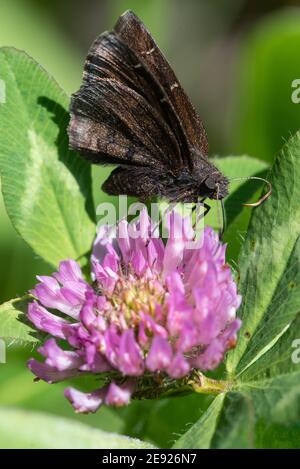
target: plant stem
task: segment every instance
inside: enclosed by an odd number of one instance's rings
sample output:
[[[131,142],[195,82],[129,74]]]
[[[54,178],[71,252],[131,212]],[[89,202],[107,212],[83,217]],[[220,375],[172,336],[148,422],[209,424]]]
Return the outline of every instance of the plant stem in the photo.
[[[160,383],[152,380],[145,386],[145,383],[141,383],[133,397],[135,399],[154,399],[178,396],[193,393],[193,392],[205,394],[218,394],[227,391],[230,387],[230,383],[226,381],[210,379],[197,370],[194,370],[189,376],[181,380],[172,380],[167,382],[163,379]]]
[[[218,394],[226,391],[230,388],[230,384],[228,381],[218,380],[212,379],[207,377],[198,371],[194,371],[188,383],[194,392],[208,394]]]

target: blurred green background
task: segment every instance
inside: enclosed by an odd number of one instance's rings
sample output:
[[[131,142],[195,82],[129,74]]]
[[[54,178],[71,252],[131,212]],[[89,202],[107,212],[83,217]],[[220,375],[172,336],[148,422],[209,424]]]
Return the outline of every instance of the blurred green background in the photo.
[[[292,81],[300,78],[300,1],[276,0],[185,0],[85,0],[0,0],[0,46],[13,46],[25,50],[44,66],[70,94],[80,86],[83,63],[90,43],[102,31],[111,28],[119,15],[126,9],[133,9],[144,21],[167,56],[205,123],[209,139],[211,155],[249,155],[270,163],[286,139],[300,127],[300,104],[292,102]],[[141,437],[162,446],[169,446],[178,434],[197,419],[211,399],[207,397],[192,396],[178,399],[176,403],[168,401],[134,403],[130,407],[116,411],[104,408],[97,415],[77,417],[63,397],[61,385],[50,386],[43,383],[33,383],[32,377],[25,367],[26,359],[34,353],[28,349],[19,350],[12,346],[7,350],[7,364],[0,364],[0,405],[40,410],[81,420],[99,428]],[[49,269],[24,243],[13,230],[0,199],[0,302],[20,295],[33,286],[35,275],[48,273]],[[96,201],[102,197],[99,188],[108,170],[94,170],[94,190]],[[236,231],[231,240],[235,248],[230,251],[232,258],[236,257],[243,233]]]

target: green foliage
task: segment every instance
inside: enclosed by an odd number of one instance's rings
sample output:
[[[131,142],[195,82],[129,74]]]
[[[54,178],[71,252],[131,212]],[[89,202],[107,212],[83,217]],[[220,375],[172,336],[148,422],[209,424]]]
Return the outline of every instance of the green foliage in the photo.
[[[209,448],[218,423],[219,414],[222,408],[225,395],[218,395],[208,409],[198,421],[181,437],[176,441],[173,447],[176,448],[193,448],[204,449]]]
[[[55,23],[55,17],[50,10],[55,8],[56,2],[42,2],[18,0],[1,0],[0,47],[11,45],[26,51],[47,69],[59,82],[68,93],[75,90],[80,85],[84,52],[80,53],[76,44],[68,38],[66,25],[62,22],[63,28],[59,28],[59,23]],[[33,285],[36,272],[48,273],[47,267],[41,259],[32,255],[32,250],[22,240],[13,229],[4,208],[3,198],[1,194],[0,199],[0,257],[1,261],[0,268],[0,302],[21,295]],[[2,78],[2,72],[0,68],[0,81]]]
[[[69,118],[66,110],[68,99],[52,78],[35,62],[24,53],[4,47],[0,52],[1,79],[6,83],[6,102],[0,105],[0,122],[1,130],[0,153],[0,168],[2,180],[2,189],[7,211],[15,228],[36,253],[48,262],[56,266],[60,260],[67,258],[81,258],[90,248],[95,231],[94,212],[91,189],[90,165],[69,150],[66,135],[66,128]]]
[[[8,409],[0,408],[0,448],[42,448],[46,449],[61,448],[76,449],[80,448],[89,449],[139,449],[154,448],[150,444],[131,438],[101,431],[80,423],[75,423],[69,420],[62,418],[56,418],[47,414],[31,412],[15,409]]]
[[[220,158],[212,158],[212,161],[217,167],[229,180],[233,178],[244,178],[254,176],[262,176],[268,168],[268,165],[262,161],[249,156],[244,155],[242,156],[231,156]],[[261,186],[261,183],[254,180],[246,182],[242,179],[240,180],[232,181],[229,186],[229,195],[225,200],[225,205],[227,221],[227,228],[229,228],[232,223],[236,222],[237,217],[242,213],[243,208],[242,203],[251,202],[255,197],[259,187]],[[250,218],[251,210],[247,210],[248,217],[246,217],[248,223]],[[216,224],[215,221],[210,222],[209,217],[206,224]],[[212,202],[215,208],[218,202]],[[247,230],[247,223],[242,227]]]
[[[24,50],[33,57],[47,69],[51,74],[55,76],[67,92],[75,91],[80,84],[83,56],[81,57],[73,41],[69,39],[66,33],[66,28],[60,29],[53,20],[52,12],[47,10],[46,2],[37,2],[29,0],[1,0],[1,17],[0,40],[0,47],[12,45],[19,49]]]
[[[142,2],[139,0],[114,0],[113,2],[109,2],[109,10],[112,20],[112,24],[116,21],[119,16],[127,10],[132,10],[136,14],[144,21],[154,38],[159,44],[161,48],[164,48],[167,35],[168,37],[168,26],[169,22],[164,21],[166,17],[170,12],[169,0],[143,0]]]
[[[226,229],[224,235],[224,241],[228,243],[227,254],[227,259],[231,262],[232,260],[236,261],[242,244],[243,237],[247,230],[252,210],[249,208],[244,208],[242,204],[245,203],[253,202],[259,199],[262,185],[262,183],[255,180],[250,180],[246,182],[242,180],[231,182],[229,188],[229,195],[225,200],[226,222]],[[213,158],[212,161],[222,172],[227,178],[241,178],[251,176],[257,176],[264,177],[269,166],[263,161],[245,155],[243,156],[230,156],[222,158]],[[212,208],[207,216],[206,223],[216,229],[220,229],[220,203],[212,201],[208,201]]]
[[[232,133],[235,137],[230,150],[239,153],[247,153],[268,161],[272,161],[284,142],[300,128],[300,104],[292,103],[292,82],[300,77],[300,65],[297,59],[300,43],[300,14],[298,9],[290,9],[290,10],[278,12],[263,19],[246,38],[244,45],[240,50],[239,72],[236,82],[236,90],[235,94],[236,102]]]
[[[82,389],[87,391],[95,387],[95,381],[86,376],[73,380],[68,383],[64,382],[58,383],[54,385],[50,385],[42,381],[38,382],[34,382],[34,377],[31,372],[27,369],[26,364],[30,358],[40,359],[40,355],[37,353],[35,344],[31,342],[23,343],[18,342],[19,346],[8,346],[6,352],[6,364],[0,364],[1,382],[4,383],[0,388],[0,402],[2,407],[17,407],[25,410],[37,412],[45,412],[69,419],[76,422],[80,422],[95,428],[103,430],[110,433],[126,434],[130,436],[135,436],[132,431],[126,431],[124,419],[119,411],[109,407],[104,406],[101,411],[94,414],[85,415],[75,413],[71,405],[64,397],[63,393],[64,389],[68,384]]]
[[[251,221],[239,260],[240,279],[239,288],[243,298],[243,303],[239,313],[243,322],[241,336],[246,333],[250,335],[250,339],[240,341],[228,360],[227,364],[229,373],[240,373],[249,361],[254,359],[270,342],[295,316],[299,310],[300,301],[298,279],[299,273],[299,246],[297,242],[300,232],[300,134],[298,133],[284,146],[275,163],[271,172],[268,177],[273,187],[272,197],[261,208],[253,213]]]
[[[201,419],[185,434],[176,442],[175,447],[202,448],[220,448],[299,447],[300,429],[300,365],[292,360],[293,341],[300,338],[300,266],[299,251],[300,221],[299,205],[300,189],[300,133],[297,133],[285,146],[278,156],[268,177],[273,186],[273,194],[270,200],[253,214],[245,242],[242,249],[239,261],[240,278],[239,287],[243,300],[240,315],[243,321],[237,346],[229,355],[227,361],[227,379],[228,393],[218,396]],[[208,433],[204,428],[211,428]]]
[[[38,340],[33,334],[31,327],[24,322],[24,313],[26,313],[28,304],[28,300],[27,296],[22,298],[12,300],[5,303],[0,306],[0,338],[5,339],[9,343],[13,342],[30,343],[35,344]]]

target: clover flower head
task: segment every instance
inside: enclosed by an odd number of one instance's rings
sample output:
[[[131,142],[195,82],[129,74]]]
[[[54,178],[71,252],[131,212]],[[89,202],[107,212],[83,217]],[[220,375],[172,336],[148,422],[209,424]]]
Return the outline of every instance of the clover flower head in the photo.
[[[77,412],[94,412],[103,404],[117,406],[129,404],[132,394],[143,388],[143,384],[150,381],[154,388],[159,380],[182,380],[195,369],[203,371],[214,369],[221,363],[227,350],[235,346],[240,320],[235,317],[241,302],[230,268],[225,261],[226,245],[221,244],[217,235],[210,226],[204,229],[201,242],[197,247],[189,248],[194,235],[189,216],[184,218],[174,211],[169,216],[169,237],[165,246],[162,239],[153,237],[153,223],[144,209],[137,222],[129,223],[123,219],[116,227],[102,227],[95,241],[91,261],[91,284],[86,281],[78,264],[73,260],[62,261],[56,274],[38,277],[39,282],[31,293],[36,298],[28,307],[28,318],[36,328],[50,335],[38,351],[45,359],[43,363],[32,358],[27,365],[37,377],[50,383],[54,383],[84,374],[92,374],[105,376],[104,386],[86,394],[72,387],[65,388],[65,395]]]

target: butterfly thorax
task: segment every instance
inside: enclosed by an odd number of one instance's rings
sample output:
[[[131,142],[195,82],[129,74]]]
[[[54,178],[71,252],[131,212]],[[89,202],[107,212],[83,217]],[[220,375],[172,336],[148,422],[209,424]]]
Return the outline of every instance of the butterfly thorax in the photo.
[[[189,202],[197,202],[199,198],[222,199],[228,194],[228,180],[208,161],[206,162],[202,162],[201,166],[191,171],[185,168],[184,168],[174,176],[169,175],[169,182],[165,197],[172,201]]]

